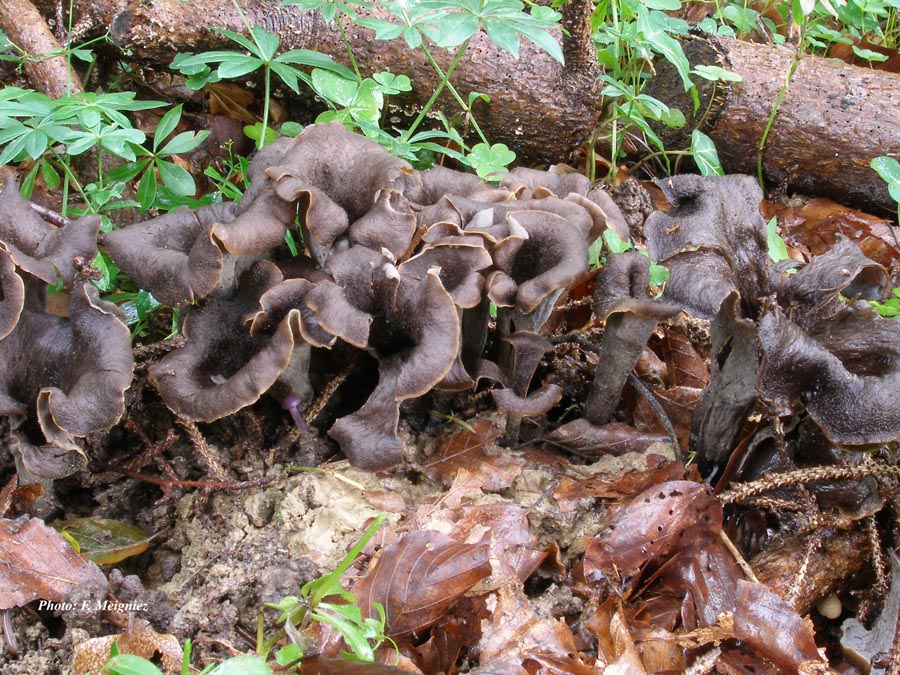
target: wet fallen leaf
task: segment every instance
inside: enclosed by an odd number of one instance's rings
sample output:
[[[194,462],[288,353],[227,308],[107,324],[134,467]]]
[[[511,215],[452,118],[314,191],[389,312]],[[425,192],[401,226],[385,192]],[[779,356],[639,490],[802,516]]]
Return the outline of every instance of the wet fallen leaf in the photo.
[[[384,549],[366,575],[357,581],[352,590],[365,616],[377,616],[372,604],[377,602],[383,605],[386,615],[386,633],[397,639],[428,627],[442,616],[476,583],[491,574],[491,566],[488,559],[489,547],[484,544],[475,545],[462,543],[436,531],[420,530],[405,535],[399,542]]]
[[[99,565],[116,563],[144,552],[149,545],[150,537],[142,530],[136,526],[115,520],[99,518],[82,518],[64,521],[57,521],[50,524],[54,529],[71,537],[77,542],[81,554]]]
[[[737,586],[736,604],[734,612],[734,630],[736,638],[749,644],[762,656],[770,660],[782,669],[789,672],[797,672],[803,662],[822,660],[816,647],[814,631],[810,620],[801,618],[788,602],[762,584],[740,580]]]
[[[856,243],[864,255],[888,268],[900,262],[900,240],[890,221],[844,206],[825,198],[816,198],[799,207],[788,206],[764,201],[761,207],[767,219],[776,214],[785,232],[786,241],[806,246],[813,255],[821,255],[831,249],[839,237],[845,237]]]
[[[667,328],[658,348],[667,366],[668,380],[669,387],[686,387],[702,389],[708,384],[710,377],[709,369],[705,361],[697,351],[688,337],[678,330],[671,328]]]
[[[434,518],[422,524],[424,529],[444,530],[456,539],[471,544],[487,544],[490,548],[490,558],[494,563],[494,574],[482,580],[472,588],[472,593],[494,590],[501,585],[524,582],[544,560],[547,554],[539,549],[536,537],[532,534],[527,517],[528,509],[514,504],[485,504],[435,512]]]
[[[0,491],[0,517],[8,517],[26,511],[34,500],[43,495],[43,486],[39,483],[35,483],[22,485],[18,485],[18,477],[15,473],[5,486]]]
[[[649,488],[616,509],[611,507],[605,528],[587,544],[584,559],[584,575],[590,581],[609,580],[611,590],[619,593],[633,589],[638,580],[641,571],[654,561],[660,561],[680,551],[692,549],[701,543],[718,536],[722,523],[722,507],[708,486],[688,481],[672,481]]]
[[[146,620],[133,619],[130,629],[120,634],[89,639],[74,645],[74,654],[72,671],[81,675],[101,675],[106,673],[103,667],[109,659],[111,646],[115,643],[120,654],[130,654],[150,659],[159,653],[164,672],[181,672],[181,663],[183,654],[180,642],[174,635],[156,633]]]
[[[581,457],[594,459],[607,454],[618,456],[630,452],[642,452],[655,442],[667,442],[668,438],[664,434],[641,432],[627,424],[614,422],[600,426],[593,425],[584,418],[579,418],[563,425],[543,436],[541,440],[557,448],[561,448]]]
[[[526,668],[526,672],[555,673],[567,672],[579,674],[595,672],[577,656],[578,652],[572,631],[564,621],[551,618],[541,618],[534,610],[529,599],[520,588],[505,585],[488,598],[488,609],[492,611],[491,619],[483,623],[484,634],[479,645],[479,664],[489,672],[517,672],[513,670],[502,671],[497,668],[496,661],[508,666],[543,659],[553,660],[567,664],[568,670],[556,668],[549,670]]]
[[[488,419],[480,419],[471,424],[473,431],[463,430],[441,437],[435,442],[436,454],[423,466],[423,472],[431,479],[446,485],[452,483],[461,468],[473,474],[482,489],[488,492],[496,492],[509,487],[522,470],[522,466],[507,453],[498,451],[493,446],[494,442],[503,432]]]
[[[62,602],[75,585],[85,582],[106,583],[106,578],[96,564],[74,551],[69,542],[57,532],[38,519],[25,517],[14,520],[0,519],[0,610],[23,605],[37,599],[58,602]]]

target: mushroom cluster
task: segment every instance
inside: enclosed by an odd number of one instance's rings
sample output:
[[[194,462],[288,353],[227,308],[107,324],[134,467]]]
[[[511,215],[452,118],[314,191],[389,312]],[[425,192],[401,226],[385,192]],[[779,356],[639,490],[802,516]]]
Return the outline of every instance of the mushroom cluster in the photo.
[[[21,198],[13,172],[0,169],[0,290],[0,415],[7,416],[9,427],[8,443],[22,481],[52,479],[68,475],[82,467],[86,460],[79,438],[113,427],[124,411],[124,393],[130,384],[134,366],[130,338],[122,313],[111,303],[100,300],[96,289],[81,272],[96,255],[100,217],[83,217],[58,226],[44,221],[28,203]],[[51,287],[69,295],[68,308],[56,313],[48,311],[48,294]],[[27,420],[36,420],[42,439],[28,429]]]
[[[588,270],[588,246],[608,226],[627,239],[627,224],[611,199],[582,176],[559,169],[548,171],[514,170],[498,186],[439,166],[422,172],[339,124],[309,126],[298,138],[280,138],[255,156],[249,167],[249,186],[240,202],[174,212],[102,235],[101,241],[119,267],[162,302],[183,308],[185,344],[150,367],[150,375],[168,406],[178,414],[197,421],[213,421],[251,404],[275,387],[289,395],[293,410],[307,406],[317,390],[310,373],[337,343],[367,353],[378,362],[378,382],[361,408],[336,420],[328,432],[355,466],[374,469],[392,466],[403,457],[398,432],[399,404],[436,389],[454,391],[472,388],[481,377],[491,377],[508,387],[496,393],[497,405],[514,415],[541,415],[560,399],[553,386],[529,393],[530,381],[547,342],[537,334],[561,293]],[[498,350],[493,362],[484,360],[491,301],[497,306]],[[288,232],[304,246],[294,257],[284,241]]]
[[[726,460],[736,443],[749,413],[762,401],[775,416],[791,416],[802,409],[829,444],[855,446],[887,442],[900,437],[900,402],[895,394],[900,383],[900,322],[879,317],[868,301],[884,298],[891,282],[887,270],[863,255],[854,243],[843,239],[828,252],[803,265],[794,261],[775,262],[767,255],[766,226],[758,209],[763,194],[752,176],[704,177],[683,175],[658,182],[673,206],[670,211],[651,214],[645,226],[650,254],[671,272],[662,298],[711,321],[713,378],[700,397],[692,422],[691,441],[702,469],[709,471]]]

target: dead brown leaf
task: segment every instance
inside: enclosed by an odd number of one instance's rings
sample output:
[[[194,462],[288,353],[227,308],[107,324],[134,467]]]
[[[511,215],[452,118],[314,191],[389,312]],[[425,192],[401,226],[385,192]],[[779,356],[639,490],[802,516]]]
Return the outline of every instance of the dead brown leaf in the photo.
[[[115,642],[119,653],[136,655],[150,660],[159,652],[164,672],[180,672],[183,654],[180,642],[174,635],[156,633],[147,621],[135,618],[129,630],[120,634],[89,639],[74,645],[73,672],[82,675],[101,675],[107,672],[102,668],[110,657],[110,648]]]
[[[708,486],[688,481],[672,481],[649,488],[617,508],[611,508],[604,529],[588,543],[584,557],[584,575],[590,581],[607,580],[612,591],[626,594],[635,587],[642,571],[653,562],[659,562],[682,550],[689,550],[702,543],[718,536],[722,525],[722,507]]]
[[[531,602],[520,588],[505,585],[488,598],[488,607],[493,613],[490,620],[483,622],[484,633],[479,646],[479,664],[487,672],[504,672],[495,667],[496,661],[509,665],[543,662],[540,669],[526,669],[526,672],[553,673],[575,673],[579,675],[596,672],[590,665],[578,657],[578,650],[571,630],[563,620],[539,617],[532,607]],[[553,664],[566,664],[566,669],[561,669],[554,665],[553,670],[542,666]]]
[[[581,457],[593,459],[609,454],[616,456],[632,452],[642,452],[655,442],[665,442],[669,439],[665,434],[641,432],[627,424],[614,422],[600,426],[593,425],[584,418],[579,418],[563,425],[543,436],[541,440],[555,447],[561,448]]]
[[[500,452],[493,448],[494,442],[503,432],[488,419],[478,419],[471,426],[474,431],[462,430],[439,438],[435,443],[436,453],[423,467],[423,472],[431,479],[446,485],[452,482],[462,468],[473,474],[483,490],[490,492],[497,492],[509,487],[522,470],[522,466],[508,453]]]
[[[786,672],[798,672],[801,664],[810,661],[822,661],[815,643],[813,627],[809,620],[801,618],[789,603],[762,584],[740,580],[737,586],[736,604],[734,614],[734,630],[736,638],[749,644],[762,656],[768,659]]]
[[[27,604],[36,599],[58,602],[63,601],[73,587],[84,582],[106,583],[106,578],[97,565],[76,552],[64,537],[38,519],[24,517],[14,520],[0,519],[0,610]]]
[[[16,514],[26,511],[34,500],[43,495],[43,489],[40,483],[35,483],[22,485],[18,485],[18,475],[15,473],[5,486],[0,491],[0,517],[11,517]]]
[[[486,544],[464,544],[436,531],[420,530],[404,535],[399,542],[384,549],[366,575],[359,579],[352,589],[364,616],[377,616],[372,604],[381,602],[386,614],[386,632],[396,640],[426,628],[443,616],[472,586],[492,572],[488,558],[489,548]]]
[[[846,237],[857,244],[865,256],[889,268],[900,262],[900,242],[891,221],[858,211],[824,198],[816,198],[799,207],[787,206],[766,201],[761,206],[766,218],[776,215],[785,232],[785,238],[788,242],[804,246],[814,255],[820,255],[831,249],[840,236]]]
[[[694,347],[690,339],[680,331],[673,328],[667,328],[658,348],[667,366],[668,380],[669,387],[686,387],[702,389],[708,384],[710,377],[709,369],[705,361]]]

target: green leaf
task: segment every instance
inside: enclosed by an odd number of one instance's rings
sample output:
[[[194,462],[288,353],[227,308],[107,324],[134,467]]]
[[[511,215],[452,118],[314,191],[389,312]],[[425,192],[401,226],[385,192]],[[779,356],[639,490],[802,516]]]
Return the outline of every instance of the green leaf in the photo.
[[[323,98],[335,107],[347,107],[353,102],[360,84],[354,79],[348,79],[329,71],[314,69],[311,74],[313,89]]]
[[[105,664],[104,669],[109,671],[109,675],[163,675],[161,670],[148,660],[131,654],[118,654],[114,656]]]
[[[411,82],[408,76],[404,75],[397,75],[386,71],[377,73],[372,76],[374,81],[378,83],[380,91],[386,95],[394,95],[412,90]]]
[[[650,285],[655,286],[660,286],[668,280],[670,273],[668,269],[656,262],[651,262],[649,272],[650,279],[649,280]]]
[[[275,657],[276,663],[280,666],[285,667],[295,663],[303,657],[303,653],[299,646],[295,644],[288,644],[277,651]]]
[[[181,196],[193,196],[196,191],[196,186],[193,178],[189,172],[183,168],[173,163],[159,159],[155,163],[162,184],[176,195]]]
[[[154,133],[153,146],[155,152],[162,143],[176,128],[180,120],[182,112],[182,105],[179,104],[164,114],[160,120]]]
[[[303,130],[303,125],[292,121],[286,121],[280,126],[279,130],[282,135],[292,137],[298,136]]]
[[[141,553],[149,547],[150,536],[138,527],[119,521],[101,518],[80,518],[71,520],[57,521],[49,523],[54,529],[73,538],[77,542],[80,553],[99,565],[117,563]]]
[[[852,49],[855,55],[870,62],[883,62],[888,60],[889,56],[867,49],[862,49],[853,44]]]
[[[502,143],[490,145],[479,143],[473,147],[468,156],[469,163],[475,170],[478,176],[487,180],[499,180],[507,171],[507,166],[516,159],[515,153]]]
[[[243,47],[252,54],[253,54],[257,57],[263,58],[263,54],[253,40],[241,34],[227,29],[213,28],[213,30],[229,38],[229,39]]]
[[[787,249],[786,244],[777,231],[777,218],[773,217],[767,224],[767,241],[768,255],[774,262],[778,262],[790,259]]]
[[[221,62],[217,70],[218,76],[224,79],[228,79],[240,77],[255,71],[264,65],[263,60],[255,57],[243,55],[235,53],[229,53],[229,56],[221,59]]]
[[[359,19],[356,23],[361,26],[374,30],[376,40],[392,40],[402,35],[404,31],[404,26],[392,23],[379,19],[365,17]]]
[[[152,207],[156,197],[157,189],[157,181],[155,172],[152,168],[144,172],[138,185],[136,196],[143,210],[148,210]]]
[[[280,43],[279,39],[275,34],[270,32],[258,25],[254,25],[251,29],[251,33],[260,50],[260,56],[265,61],[271,61],[278,49]]]
[[[169,141],[163,148],[158,151],[158,155],[176,155],[190,152],[197,148],[210,134],[209,130],[204,130],[199,132],[181,132]]]
[[[691,133],[691,152],[701,174],[705,176],[724,175],[724,171],[720,162],[715,145],[711,139],[706,134],[696,129]]]
[[[434,23],[439,32],[439,38],[435,43],[444,48],[454,48],[471,38],[479,29],[479,18],[466,12],[457,12],[442,17]]]
[[[691,72],[707,80],[714,81],[740,82],[743,77],[739,74],[716,65],[699,65],[693,68]]]
[[[272,675],[272,671],[266,664],[264,660],[256,656],[246,655],[227,659],[212,670],[206,675]]]
[[[256,124],[244,126],[243,130],[245,134],[249,138],[256,141],[257,147],[259,147],[263,132],[262,122],[254,123]],[[265,145],[267,145],[277,138],[277,132],[271,127],[266,127],[265,134]]]
[[[603,239],[609,251],[616,254],[622,253],[630,250],[634,248],[633,244],[629,241],[626,241],[621,238],[611,229],[607,229],[603,231]]]
[[[296,49],[285,52],[274,59],[274,62],[305,66],[330,71],[349,79],[356,79],[356,75],[347,67],[334,61],[332,57],[318,52],[302,49]]]
[[[885,156],[879,156],[870,161],[870,165],[888,185],[888,189],[891,197],[900,204],[900,162],[891,157]]]

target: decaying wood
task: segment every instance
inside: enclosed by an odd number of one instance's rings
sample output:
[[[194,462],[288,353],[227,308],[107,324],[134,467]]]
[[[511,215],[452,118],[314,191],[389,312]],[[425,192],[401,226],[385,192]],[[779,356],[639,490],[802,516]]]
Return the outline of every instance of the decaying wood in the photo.
[[[464,98],[472,91],[485,92],[491,97],[491,105],[477,104],[475,112],[479,123],[493,142],[507,142],[528,159],[559,162],[581,144],[597,123],[601,106],[596,82],[599,71],[596,60],[584,58],[584,49],[573,40],[566,40],[565,51],[570,59],[570,67],[564,67],[525,40],[518,60],[498,50],[482,33],[471,40],[465,55],[451,79]],[[219,0],[193,0],[189,4],[173,0],[158,0],[150,5],[134,2],[112,22],[111,39],[139,59],[167,63],[176,52],[227,48],[222,36],[211,30],[212,25],[243,32],[242,20],[230,3]],[[249,19],[278,34],[284,48],[305,48],[325,53],[347,64],[346,50],[336,25],[325,25],[318,13],[258,0],[245,0],[241,5]],[[361,28],[344,18],[344,26],[355,55],[366,74],[386,70],[410,76],[420,103],[437,87],[439,80],[421,50],[409,50],[403,41],[374,41],[370,30]],[[434,47],[433,54],[444,70],[450,66],[453,53]],[[573,35],[585,35],[576,18],[584,24],[589,17],[571,9]],[[439,105],[451,114],[459,108],[446,93]],[[367,13],[387,19],[389,15],[377,9]]]
[[[861,527],[851,530],[833,530],[823,535],[820,545],[815,548],[807,561],[804,578],[797,584],[797,574],[807,554],[808,538],[798,536],[789,536],[768,547],[749,562],[760,581],[771,588],[782,597],[790,597],[792,588],[796,590],[793,600],[794,607],[802,614],[807,613],[818,601],[840,585],[845,580],[862,569],[869,560],[868,538]]]
[[[29,0],[3,0],[0,4],[0,27],[5,31],[11,42],[29,55],[24,64],[24,68],[34,88],[54,98],[81,91],[82,85],[77,75],[69,69],[66,57],[60,56],[44,58],[60,46],[34,4]]]
[[[900,77],[808,55],[803,57],[773,126],[763,158],[764,175],[771,185],[869,207],[895,208],[884,184],[868,165],[878,155],[900,155]],[[491,96],[490,105],[478,103],[475,112],[483,129],[493,142],[506,142],[527,162],[559,162],[568,160],[603,122],[602,85],[586,22],[588,2],[567,3],[566,27],[571,37],[561,39],[568,62],[565,68],[525,40],[518,61],[497,49],[483,34],[476,35],[452,79],[464,97],[473,90]],[[686,46],[692,65],[719,63],[743,76],[740,84],[703,86],[700,127],[714,139],[726,172],[756,173],[756,148],[792,59],[795,50],[721,38],[693,39]],[[242,32],[242,19],[228,0],[156,0],[151,3],[130,0],[111,22],[111,39],[138,60],[166,65],[177,52],[196,52],[230,47],[227,40],[211,29],[215,26]],[[284,48],[306,48],[323,52],[346,64],[346,52],[336,25],[326,25],[317,13],[279,5],[279,0],[243,0],[241,4],[249,20],[277,33]],[[421,104],[438,82],[422,51],[409,50],[401,39],[385,43],[373,40],[372,32],[343,20],[352,47],[367,74],[385,69],[410,75],[416,91],[406,105]],[[661,64],[659,75],[651,80],[652,94],[692,116],[692,104],[687,102],[680,83]],[[101,0],[91,4],[94,17],[111,15],[127,0]],[[685,132],[668,137],[670,149],[685,148],[693,124],[690,120]],[[442,68],[448,67],[451,53],[434,49]],[[458,108],[446,94],[440,106],[450,113]],[[81,16],[81,34],[90,34],[84,23],[91,18]]]
[[[896,74],[848,65],[841,61],[804,55],[781,104],[766,143],[763,158],[764,177],[769,183],[802,193],[825,195],[843,203],[864,206],[878,205],[896,214],[896,207],[883,180],[868,166],[872,158],[882,155],[900,157],[900,78]],[[700,126],[715,142],[720,158],[729,172],[757,173],[757,147],[795,54],[795,48],[768,46],[721,38],[690,40],[684,47],[691,63],[717,63],[741,75],[741,83],[705,87],[698,116],[702,118]],[[687,135],[692,130],[692,104],[683,96],[673,97],[672,92],[680,92],[677,76],[666,67],[649,83],[648,92],[681,109],[688,116]],[[669,143],[687,145],[683,134],[680,140],[669,134]]]

